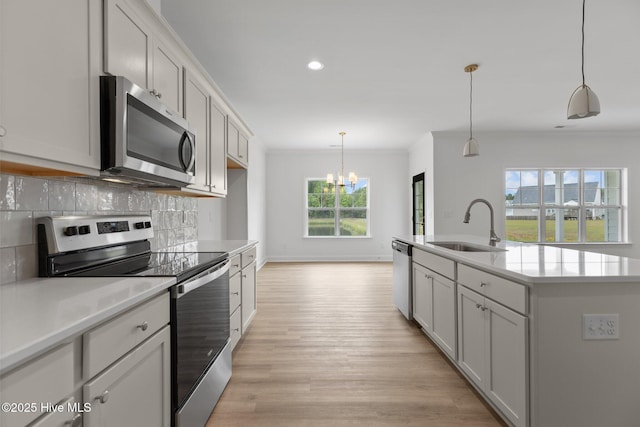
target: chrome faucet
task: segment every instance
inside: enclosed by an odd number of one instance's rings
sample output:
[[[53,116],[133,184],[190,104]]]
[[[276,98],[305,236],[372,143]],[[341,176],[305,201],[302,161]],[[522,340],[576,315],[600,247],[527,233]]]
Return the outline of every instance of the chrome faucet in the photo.
[[[470,211],[472,206],[477,203],[481,202],[487,205],[490,211],[490,243],[489,241],[490,246],[496,246],[496,243],[502,240],[496,235],[494,227],[494,211],[492,205],[487,200],[483,199],[474,199],[469,205],[466,210],[463,222],[468,224],[470,220]]]

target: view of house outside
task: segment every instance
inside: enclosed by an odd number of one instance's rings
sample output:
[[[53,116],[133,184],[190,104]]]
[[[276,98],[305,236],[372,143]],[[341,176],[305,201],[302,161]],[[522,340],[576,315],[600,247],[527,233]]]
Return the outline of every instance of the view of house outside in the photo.
[[[326,179],[316,178],[307,178],[306,202],[307,208],[307,224],[306,229],[308,237],[360,237],[369,235],[369,178],[359,178],[357,183],[353,187],[348,184],[342,187],[327,183]]]
[[[622,188],[621,183],[622,169],[572,169],[556,170],[534,169],[520,169],[505,171],[505,222],[506,238],[513,241],[530,242],[617,242],[621,240],[622,208]]]

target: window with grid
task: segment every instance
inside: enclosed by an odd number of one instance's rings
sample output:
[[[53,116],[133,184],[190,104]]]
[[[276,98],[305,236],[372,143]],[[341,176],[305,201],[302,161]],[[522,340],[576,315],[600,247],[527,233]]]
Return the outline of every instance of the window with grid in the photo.
[[[359,178],[357,183],[353,187],[349,185],[339,186],[328,184],[324,178],[307,178],[306,193],[306,237],[369,237],[369,178]]]
[[[513,241],[530,242],[621,242],[623,237],[623,169],[579,169],[531,169],[505,170],[505,222],[506,238]]]

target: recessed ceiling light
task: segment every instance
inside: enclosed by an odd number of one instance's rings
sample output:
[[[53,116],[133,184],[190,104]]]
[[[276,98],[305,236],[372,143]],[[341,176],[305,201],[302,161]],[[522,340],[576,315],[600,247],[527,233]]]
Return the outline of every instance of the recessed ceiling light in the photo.
[[[316,71],[321,70],[324,68],[324,64],[318,61],[314,61],[316,60],[309,62],[308,65],[307,65],[310,70]]]

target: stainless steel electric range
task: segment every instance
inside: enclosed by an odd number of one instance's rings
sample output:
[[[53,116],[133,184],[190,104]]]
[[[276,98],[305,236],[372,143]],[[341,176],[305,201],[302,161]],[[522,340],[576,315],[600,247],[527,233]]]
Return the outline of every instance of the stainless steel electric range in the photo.
[[[45,217],[38,220],[39,275],[45,277],[166,276],[175,277],[177,283],[171,290],[172,403],[175,427],[204,426],[231,376],[231,350],[229,344],[229,258],[226,252],[152,252],[150,242],[153,237],[153,229],[150,216],[77,216]]]

